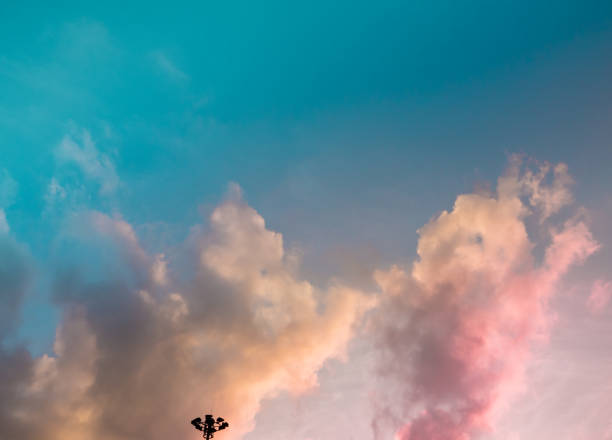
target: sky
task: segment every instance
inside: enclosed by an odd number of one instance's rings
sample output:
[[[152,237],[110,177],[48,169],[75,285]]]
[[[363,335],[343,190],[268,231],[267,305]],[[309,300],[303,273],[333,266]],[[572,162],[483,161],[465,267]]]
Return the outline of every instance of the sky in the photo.
[[[0,439],[110,440],[199,438],[189,421],[210,411],[231,423],[217,438],[232,440],[532,440],[612,440],[612,173],[612,3],[604,1],[397,2],[384,0],[375,2],[135,2],[62,3],[6,2],[0,6]]]

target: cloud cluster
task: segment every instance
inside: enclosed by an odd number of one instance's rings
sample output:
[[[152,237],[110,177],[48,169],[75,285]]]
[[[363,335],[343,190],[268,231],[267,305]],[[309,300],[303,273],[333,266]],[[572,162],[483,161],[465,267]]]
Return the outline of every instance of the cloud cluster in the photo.
[[[197,243],[196,274],[183,278],[172,272],[172,263],[162,255],[151,255],[142,248],[130,224],[94,211],[77,216],[64,235],[65,247],[75,253],[77,262],[64,263],[55,284],[55,299],[64,314],[56,335],[53,354],[33,359],[22,347],[0,351],[0,438],[25,440],[43,438],[51,440],[114,440],[188,438],[195,434],[187,421],[212,409],[230,421],[231,428],[223,438],[239,438],[252,428],[261,400],[283,391],[299,393],[316,385],[318,371],[327,359],[341,357],[362,315],[374,305],[370,296],[337,283],[322,291],[296,275],[297,260],[285,250],[281,234],[267,229],[262,216],[239,199],[225,201],[212,212],[208,233],[189,237]],[[26,277],[19,268],[0,266],[2,317],[16,314]],[[16,252],[5,246],[0,254],[0,263],[22,261],[5,253]]]
[[[523,376],[532,341],[546,335],[552,317],[546,305],[561,277],[573,265],[581,262],[598,249],[585,223],[576,217],[556,227],[547,223],[548,218],[572,199],[567,187],[571,182],[564,165],[551,166],[543,163],[535,172],[525,168],[515,156],[506,175],[498,180],[497,194],[467,194],[458,196],[451,212],[444,211],[419,230],[418,260],[409,268],[394,266],[389,270],[376,272],[375,277],[384,294],[384,302],[377,323],[383,350],[383,374],[399,382],[402,402],[392,411],[409,421],[397,431],[396,438],[400,440],[467,440],[492,429],[499,414],[524,387]],[[549,232],[547,244],[531,241],[526,226],[529,215],[537,215]],[[543,256],[538,259],[534,253],[535,246],[545,246]]]
[[[534,171],[513,156],[507,173],[499,179],[495,194],[479,193],[459,195],[451,211],[443,211],[419,230],[418,259],[409,267],[396,266],[373,273],[382,294],[378,298],[336,282],[321,290],[299,276],[299,257],[285,248],[282,235],[267,228],[263,218],[242,200],[239,189],[212,212],[206,227],[195,228],[182,252],[149,253],[128,221],[96,211],[73,213],[54,245],[58,254],[53,297],[62,314],[52,353],[34,358],[11,338],[18,325],[19,310],[33,273],[28,253],[0,226],[0,439],[82,440],[187,439],[194,434],[187,420],[212,410],[232,422],[223,438],[238,439],[251,430],[262,400],[284,392],[299,394],[317,385],[317,373],[328,359],[340,358],[366,312],[375,308],[366,330],[374,333],[382,374],[394,387],[383,390],[393,405],[376,404],[380,409],[377,419],[396,425],[397,440],[469,440],[493,429],[497,418],[524,388],[524,373],[533,341],[547,336],[553,315],[547,306],[563,275],[599,248],[582,218],[559,219],[563,208],[572,201],[566,165],[539,164]],[[98,155],[87,153],[87,139],[83,148],[64,142],[63,154],[73,158],[92,179],[105,174]],[[610,283],[596,283],[587,305],[596,314],[609,301]]]

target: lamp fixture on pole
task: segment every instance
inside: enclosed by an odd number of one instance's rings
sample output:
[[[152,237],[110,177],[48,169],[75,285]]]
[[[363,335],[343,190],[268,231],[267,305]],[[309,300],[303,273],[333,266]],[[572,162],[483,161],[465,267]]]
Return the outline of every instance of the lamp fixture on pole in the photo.
[[[202,431],[203,436],[206,440],[210,440],[214,437],[214,433],[225,429],[229,427],[229,423],[224,420],[223,418],[219,417],[215,420],[211,414],[205,415],[205,421],[198,417],[192,420],[191,423],[197,430]]]

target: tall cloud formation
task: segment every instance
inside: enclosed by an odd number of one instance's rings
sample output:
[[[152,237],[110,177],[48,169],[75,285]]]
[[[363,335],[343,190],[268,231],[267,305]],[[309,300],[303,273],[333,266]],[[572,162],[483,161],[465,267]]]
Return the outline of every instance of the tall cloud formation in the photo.
[[[550,219],[572,199],[568,187],[571,182],[565,165],[539,165],[535,171],[523,166],[519,157],[513,157],[508,171],[498,182],[496,194],[467,194],[458,196],[451,212],[444,211],[419,230],[418,258],[410,268],[393,267],[389,270],[376,272],[375,277],[384,294],[383,305],[377,322],[384,352],[383,373],[400,384],[401,395],[399,408],[392,408],[391,412],[409,420],[396,433],[397,440],[469,440],[494,429],[494,421],[524,386],[524,371],[534,339],[546,337],[552,319],[547,305],[560,279],[571,266],[582,262],[598,248],[586,224],[577,217],[567,220],[560,226],[550,225]],[[529,218],[537,219],[536,225],[549,231],[547,243],[533,242],[526,231]],[[541,249],[544,253],[539,259],[534,254]]]
[[[211,409],[230,420],[231,429],[223,434],[229,440],[237,438],[252,429],[261,400],[283,391],[299,393],[316,385],[318,371],[326,360],[343,356],[345,347],[362,315],[374,305],[370,296],[337,283],[322,291],[296,276],[297,260],[284,250],[282,235],[266,228],[263,217],[236,197],[218,206],[211,215],[209,232],[190,236],[197,243],[196,274],[186,280],[173,275],[171,262],[162,255],[150,255],[141,247],[131,224],[95,211],[77,216],[64,235],[65,247],[77,255],[77,259],[97,262],[65,265],[55,284],[55,298],[64,314],[57,332],[53,354],[33,359],[24,348],[4,347],[0,352],[0,439],[20,439],[79,440],[186,439],[195,434],[188,420]],[[26,261],[14,258],[15,245],[2,243],[0,248],[2,288],[1,316],[15,316],[24,291],[26,272],[5,265],[10,261]],[[0,338],[13,329],[1,327]]]

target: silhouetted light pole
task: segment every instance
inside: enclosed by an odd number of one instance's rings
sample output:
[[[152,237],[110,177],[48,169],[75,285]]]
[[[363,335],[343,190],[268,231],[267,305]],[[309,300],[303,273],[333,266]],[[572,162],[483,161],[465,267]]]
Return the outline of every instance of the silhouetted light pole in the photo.
[[[204,421],[199,417],[192,420],[191,423],[196,429],[203,432],[203,436],[206,440],[210,440],[214,437],[214,433],[218,431],[223,430],[229,427],[229,423],[223,420],[223,418],[219,417],[215,420],[211,414],[207,414]]]

